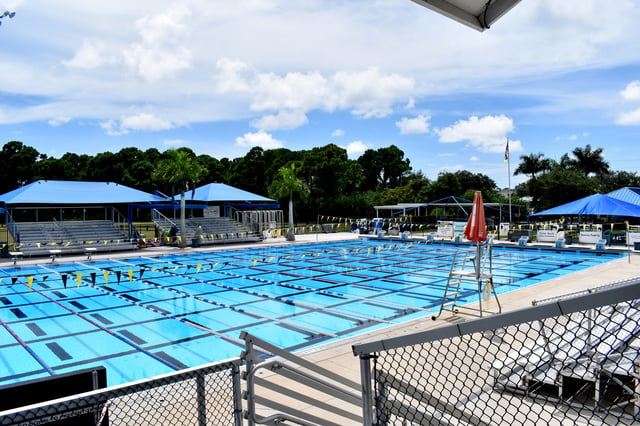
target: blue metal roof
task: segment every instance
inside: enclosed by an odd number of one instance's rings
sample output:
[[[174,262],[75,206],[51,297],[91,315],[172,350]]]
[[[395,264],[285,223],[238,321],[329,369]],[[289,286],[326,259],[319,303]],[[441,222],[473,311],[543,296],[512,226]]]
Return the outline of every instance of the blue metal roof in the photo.
[[[112,182],[92,182],[70,181],[40,180],[1,195],[0,200],[8,205],[66,205],[70,204],[83,205],[95,204],[100,205],[123,203],[167,202],[164,198]]]
[[[640,217],[640,205],[630,203],[602,194],[596,194],[568,203],[536,213],[530,216],[564,216],[591,215],[611,216],[632,217]]]
[[[636,187],[625,187],[611,192],[606,195],[632,204],[640,205],[640,188]]]
[[[235,202],[239,201],[248,202],[267,202],[272,203],[276,202],[275,200],[268,198],[246,191],[221,183],[212,183],[196,188],[193,200],[205,201],[209,202],[210,201]],[[192,195],[188,192],[187,196],[188,198]]]

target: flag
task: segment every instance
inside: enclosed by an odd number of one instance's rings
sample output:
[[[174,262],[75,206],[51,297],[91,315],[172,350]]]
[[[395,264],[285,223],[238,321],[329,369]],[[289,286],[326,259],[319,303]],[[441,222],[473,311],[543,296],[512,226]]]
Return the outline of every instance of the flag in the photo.
[[[507,142],[505,150],[504,158],[504,162],[508,162],[509,160],[509,140],[507,137]]]

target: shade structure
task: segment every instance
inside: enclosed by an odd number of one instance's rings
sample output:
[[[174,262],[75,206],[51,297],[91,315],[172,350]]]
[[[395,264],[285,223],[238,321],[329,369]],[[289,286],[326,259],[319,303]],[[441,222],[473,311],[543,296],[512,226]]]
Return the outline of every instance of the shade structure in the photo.
[[[467,239],[473,242],[484,242],[487,238],[487,232],[482,195],[480,191],[475,191],[472,210],[464,230],[464,234]]]
[[[530,215],[533,217],[548,216],[580,216],[584,215],[601,216],[640,217],[640,205],[632,204],[610,196],[602,194],[593,194],[593,195]]]

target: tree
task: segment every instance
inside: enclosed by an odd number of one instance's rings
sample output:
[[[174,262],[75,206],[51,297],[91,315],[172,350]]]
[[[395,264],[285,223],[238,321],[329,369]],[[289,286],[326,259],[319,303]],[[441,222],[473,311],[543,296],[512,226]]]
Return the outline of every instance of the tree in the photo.
[[[533,154],[520,156],[520,163],[514,171],[514,175],[525,174],[523,175],[528,175],[533,179],[535,179],[537,173],[541,173],[552,170],[554,166],[554,160],[544,158],[544,153]]]
[[[190,189],[192,190],[192,198],[195,191],[195,187],[196,183],[204,173],[203,169],[196,159],[195,155],[190,149],[184,148],[172,149],[165,151],[161,159],[156,166],[153,179],[171,184],[173,189],[172,193],[175,194],[176,190],[180,192],[180,247],[183,248],[186,246],[185,234],[186,224],[185,212],[186,208],[185,193]]]
[[[593,175],[600,176],[605,175],[609,173],[609,165],[602,155],[603,152],[603,148],[592,149],[588,143],[585,148],[576,147],[572,152],[573,158],[566,155],[562,157],[561,164],[578,170],[584,173],[585,176]]]
[[[270,197],[277,199],[288,197],[289,201],[289,209],[288,213],[289,227],[286,237],[287,241],[295,241],[293,213],[293,196],[298,195],[304,198],[308,195],[309,191],[308,187],[303,181],[296,177],[295,165],[294,161],[287,166],[281,167],[278,171],[276,177],[269,187],[269,191]]]
[[[528,194],[532,197],[531,206],[535,211],[539,211],[570,202],[593,194],[597,192],[597,186],[595,180],[586,176],[580,171],[576,169],[566,169],[558,167],[534,180],[527,181],[528,190]]]
[[[25,145],[19,141],[10,141],[5,144],[0,152],[0,164],[2,164],[0,171],[0,194],[17,188],[34,181],[35,171],[37,161],[44,158],[35,148]]]

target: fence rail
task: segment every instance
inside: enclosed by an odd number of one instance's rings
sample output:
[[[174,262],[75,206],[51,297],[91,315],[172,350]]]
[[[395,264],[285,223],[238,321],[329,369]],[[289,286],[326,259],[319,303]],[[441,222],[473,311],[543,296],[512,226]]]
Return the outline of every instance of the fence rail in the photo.
[[[467,425],[515,424],[520,425],[551,424],[627,424],[640,421],[640,279],[628,284],[507,313],[409,335],[353,346],[354,354],[360,356],[363,381],[364,425],[446,424]]]
[[[100,425],[220,425],[242,425],[241,391],[239,373],[240,359],[233,359],[127,384],[89,392],[8,411],[0,412],[0,425],[40,425],[67,420],[89,415],[94,420],[89,424]]]

